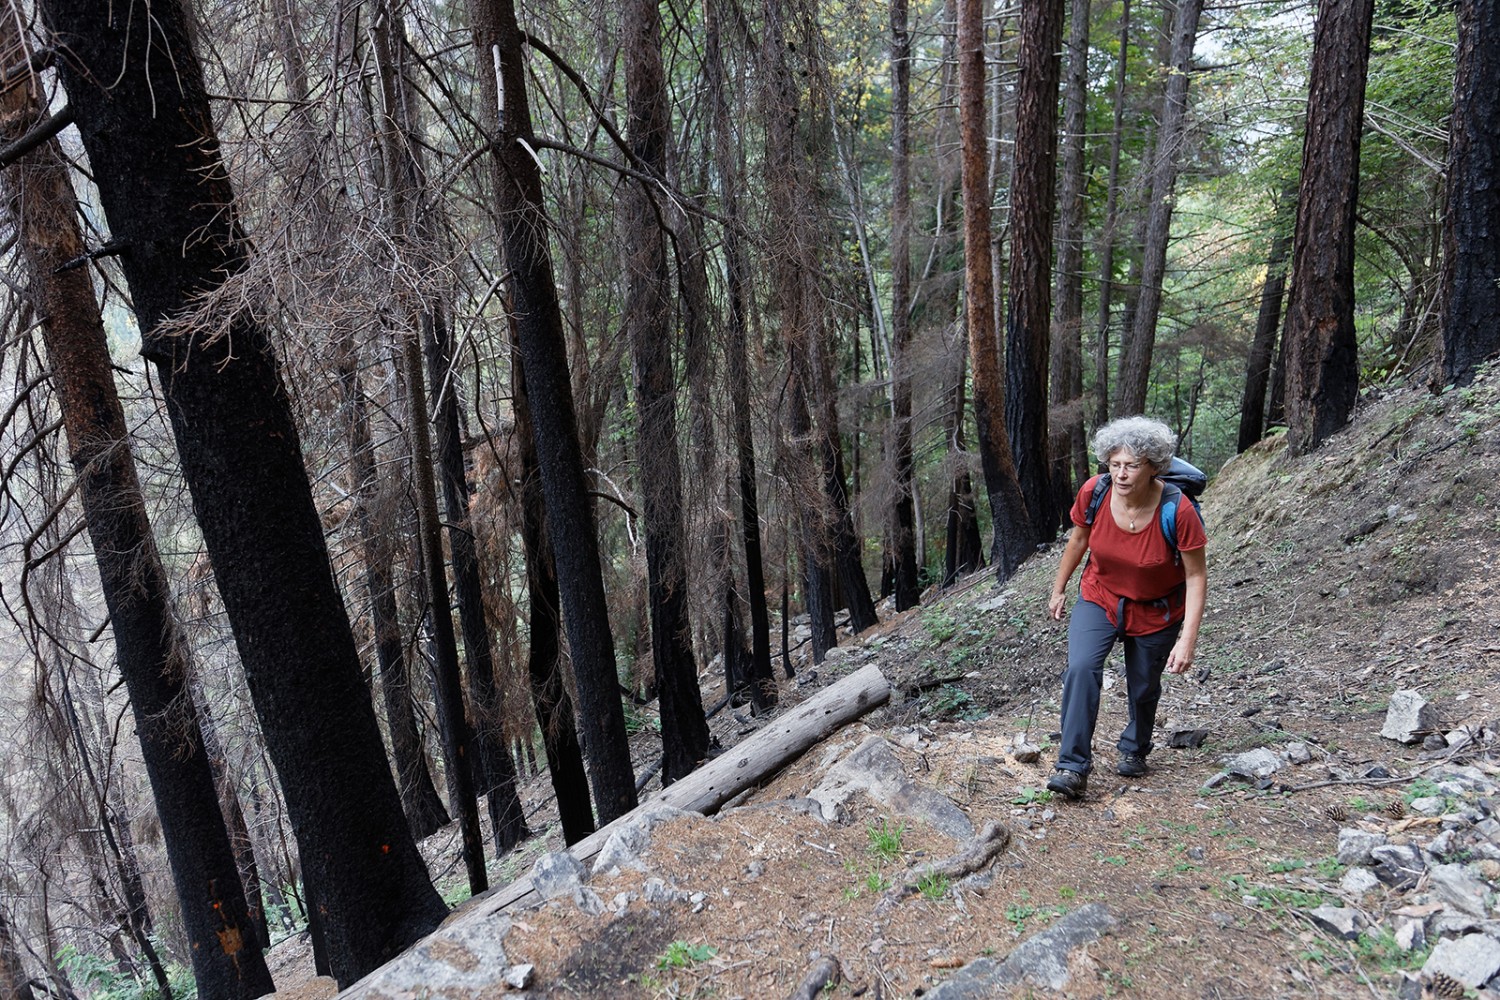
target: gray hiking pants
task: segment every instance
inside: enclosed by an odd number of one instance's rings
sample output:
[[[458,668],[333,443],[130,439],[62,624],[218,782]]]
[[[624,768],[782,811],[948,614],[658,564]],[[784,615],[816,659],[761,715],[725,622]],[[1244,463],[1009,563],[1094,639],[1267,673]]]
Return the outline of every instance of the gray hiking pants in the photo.
[[[1071,611],[1068,634],[1068,665],[1064,674],[1061,713],[1061,740],[1056,768],[1087,774],[1092,768],[1092,740],[1099,709],[1104,666],[1119,634],[1103,607],[1080,598]],[[1116,745],[1119,752],[1145,755],[1152,749],[1151,738],[1161,691],[1161,678],[1167,659],[1181,629],[1181,621],[1153,634],[1123,637],[1129,712],[1129,722]]]

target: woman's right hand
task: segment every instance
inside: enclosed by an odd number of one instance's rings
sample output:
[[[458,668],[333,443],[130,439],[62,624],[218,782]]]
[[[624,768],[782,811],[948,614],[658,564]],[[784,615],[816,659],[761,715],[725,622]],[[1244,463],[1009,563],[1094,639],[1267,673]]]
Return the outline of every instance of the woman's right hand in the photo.
[[[1049,599],[1048,610],[1050,617],[1055,620],[1061,620],[1064,616],[1066,597],[1066,593],[1053,593]]]

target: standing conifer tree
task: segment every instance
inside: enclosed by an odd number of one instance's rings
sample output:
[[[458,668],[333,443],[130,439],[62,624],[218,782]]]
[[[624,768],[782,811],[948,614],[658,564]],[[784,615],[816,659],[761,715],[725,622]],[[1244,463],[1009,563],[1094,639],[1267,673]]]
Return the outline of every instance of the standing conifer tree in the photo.
[[[182,5],[138,0],[47,0],[40,7],[55,34],[58,63],[111,231],[109,250],[119,255],[141,329],[143,353],[156,367],[183,469],[269,751],[284,792],[309,893],[320,908],[334,977],[350,984],[431,929],[446,912],[407,828],[314,505],[295,425],[268,333],[249,310],[220,302],[216,328],[192,308],[244,268],[248,251],[212,123],[201,67],[189,41],[193,30]]]

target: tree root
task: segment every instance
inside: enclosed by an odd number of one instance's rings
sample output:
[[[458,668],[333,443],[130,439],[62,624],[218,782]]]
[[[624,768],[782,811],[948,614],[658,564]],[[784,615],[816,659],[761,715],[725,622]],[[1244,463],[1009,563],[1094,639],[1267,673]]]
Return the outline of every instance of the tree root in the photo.
[[[874,909],[877,914],[885,912],[904,899],[918,892],[921,883],[935,878],[954,880],[984,869],[1010,843],[1011,835],[1009,828],[991,819],[969,844],[955,855],[909,869],[883,897]]]
[[[815,1000],[824,989],[837,985],[842,979],[842,969],[838,958],[830,955],[821,957],[812,964],[788,1000]]]

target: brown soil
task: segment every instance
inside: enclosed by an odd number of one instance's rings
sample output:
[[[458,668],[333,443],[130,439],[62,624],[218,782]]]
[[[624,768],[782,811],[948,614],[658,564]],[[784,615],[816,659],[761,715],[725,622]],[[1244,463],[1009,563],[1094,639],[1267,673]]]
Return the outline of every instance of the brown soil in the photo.
[[[1396,389],[1365,405],[1356,424],[1312,456],[1291,459],[1274,437],[1222,469],[1204,501],[1210,533],[1210,602],[1199,652],[1202,675],[1169,679],[1158,726],[1208,729],[1202,748],[1155,751],[1146,778],[1115,777],[1113,741],[1124,723],[1123,682],[1106,690],[1089,793],[1080,803],[1044,801],[1053,753],[1025,765],[1010,754],[1018,732],[1043,745],[1055,727],[1066,628],[1043,614],[1058,549],[1034,559],[999,592],[984,574],[902,616],[885,610],[881,627],[851,640],[811,688],[873,660],[898,689],[891,703],[803,756],[749,801],[757,804],[808,793],[834,754],[876,731],[894,743],[911,776],[949,795],[975,821],[1004,820],[1015,838],[985,875],[876,911],[882,886],[915,862],[952,854],[959,845],[920,825],[906,825],[895,857],[876,853],[874,831],[900,823],[860,799],[848,825],[829,824],[787,809],[735,809],[714,821],[677,820],[655,830],[645,873],[629,871],[590,883],[606,902],[654,876],[703,900],[650,905],[638,899],[621,915],[587,916],[569,903],[519,913],[506,947],[513,961],[537,965],[537,994],[559,997],[786,997],[818,955],[837,955],[846,978],[828,997],[919,996],[964,962],[1006,952],[1071,908],[1102,901],[1120,921],[1117,931],[1076,954],[1068,996],[1164,997],[1391,996],[1402,961],[1321,934],[1300,912],[1339,895],[1333,856],[1337,829],[1400,800],[1410,781],[1443,757],[1380,738],[1386,699],[1397,688],[1415,688],[1435,702],[1449,727],[1500,719],[1500,617],[1493,574],[1500,506],[1500,378],[1488,377],[1469,390],[1434,397],[1419,389]],[[1235,781],[1205,791],[1225,754],[1295,741],[1311,748],[1313,762],[1278,773],[1266,789]],[[522,873],[538,852],[560,847],[555,827],[505,863]],[[728,716],[714,722],[726,745],[755,726]],[[1413,821],[1393,817],[1365,820],[1398,834]],[[546,796],[544,778],[527,787],[528,802]],[[1393,778],[1360,779],[1375,764]],[[1495,773],[1494,749],[1475,762]],[[807,693],[789,681],[783,702]]]

